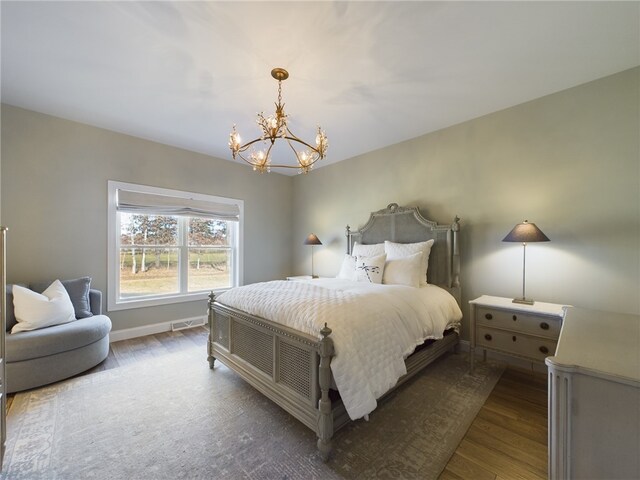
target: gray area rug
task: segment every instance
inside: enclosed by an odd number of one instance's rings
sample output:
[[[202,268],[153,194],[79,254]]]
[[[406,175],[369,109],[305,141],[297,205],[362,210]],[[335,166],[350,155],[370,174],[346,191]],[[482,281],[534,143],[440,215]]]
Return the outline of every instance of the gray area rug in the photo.
[[[9,412],[7,448],[2,479],[228,479],[437,478],[502,373],[503,366],[481,363],[470,373],[466,355],[447,354],[382,402],[367,421],[353,422],[335,435],[333,456],[326,465],[316,457],[315,434],[217,362],[215,370],[210,370],[201,347],[155,359],[143,360],[133,365],[95,373],[17,395]]]

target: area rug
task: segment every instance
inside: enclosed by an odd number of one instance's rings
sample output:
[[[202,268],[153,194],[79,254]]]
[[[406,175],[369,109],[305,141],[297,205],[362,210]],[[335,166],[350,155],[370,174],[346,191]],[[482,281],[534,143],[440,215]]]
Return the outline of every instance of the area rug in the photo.
[[[323,463],[316,455],[315,434],[218,362],[214,370],[209,369],[202,348],[191,348],[183,352],[141,361],[132,365],[87,375],[16,395],[9,413],[7,447],[2,478],[14,480],[27,479],[302,479],[437,478],[502,373],[503,366],[482,362],[471,374],[466,355],[449,354],[434,363],[383,401],[367,421],[359,420],[340,430],[334,437],[334,450],[329,463]]]

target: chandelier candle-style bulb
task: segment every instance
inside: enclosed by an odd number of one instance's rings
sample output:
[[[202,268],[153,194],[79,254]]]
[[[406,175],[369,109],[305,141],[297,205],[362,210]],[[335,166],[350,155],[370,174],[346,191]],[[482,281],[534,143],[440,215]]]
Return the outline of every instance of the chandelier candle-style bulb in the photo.
[[[289,75],[287,71],[281,68],[274,68],[271,73],[272,77],[278,81],[278,96],[275,113],[266,117],[262,112],[258,114],[256,121],[262,132],[261,136],[242,145],[241,138],[234,125],[230,134],[229,147],[235,160],[238,157],[253,167],[253,170],[261,173],[270,172],[272,168],[298,168],[300,173],[308,173],[316,162],[325,157],[328,146],[328,140],[324,131],[319,126],[315,140],[315,147],[299,138],[290,131],[288,124],[288,117],[284,110],[281,91],[282,83]],[[272,149],[278,139],[285,141],[292,151],[296,160],[296,164],[271,163]],[[253,145],[262,142],[263,149],[254,152]],[[249,154],[245,153],[251,147]]]

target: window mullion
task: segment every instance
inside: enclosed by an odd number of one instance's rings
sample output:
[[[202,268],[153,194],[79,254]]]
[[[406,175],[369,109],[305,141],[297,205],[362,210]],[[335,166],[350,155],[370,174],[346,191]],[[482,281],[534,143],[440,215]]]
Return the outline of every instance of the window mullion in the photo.
[[[188,236],[188,227],[189,217],[181,216],[180,215],[178,224],[179,226],[180,254],[179,263],[179,271],[180,293],[184,294],[188,292],[188,275],[189,259]]]

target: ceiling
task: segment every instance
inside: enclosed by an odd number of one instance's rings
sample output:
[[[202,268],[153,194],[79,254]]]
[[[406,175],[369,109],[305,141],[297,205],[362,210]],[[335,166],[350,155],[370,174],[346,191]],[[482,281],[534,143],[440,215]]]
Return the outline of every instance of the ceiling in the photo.
[[[234,123],[245,140],[258,136],[255,116],[257,112],[273,113],[278,88],[269,71],[275,66],[287,68],[291,76],[283,85],[283,98],[294,134],[313,141],[317,125],[321,125],[329,137],[328,157],[320,163],[330,164],[627,69],[640,65],[640,2],[19,2],[1,1],[1,102],[231,160],[227,142]]]

